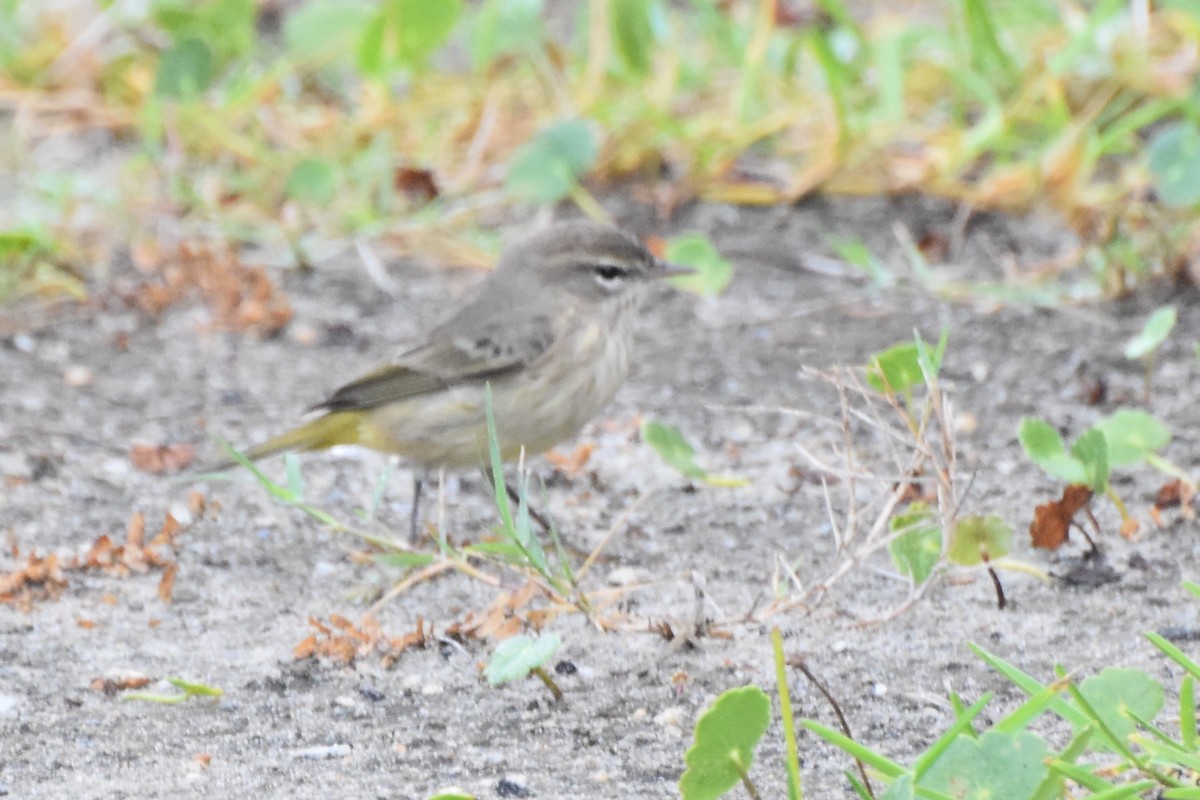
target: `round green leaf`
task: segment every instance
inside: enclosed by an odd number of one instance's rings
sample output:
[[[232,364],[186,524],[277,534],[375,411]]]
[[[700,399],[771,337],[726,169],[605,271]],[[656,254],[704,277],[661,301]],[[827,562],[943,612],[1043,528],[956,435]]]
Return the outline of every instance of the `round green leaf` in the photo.
[[[312,0],[290,10],[284,19],[283,35],[288,51],[300,60],[319,61],[326,58],[348,54],[363,35],[365,27],[372,16],[371,7],[358,3],[348,3],[343,0]]]
[[[485,67],[503,55],[534,49],[540,45],[544,38],[543,13],[543,0],[486,0],[478,9],[472,21],[471,34],[471,55],[474,66],[478,69]]]
[[[1159,196],[1166,205],[1180,207],[1191,207],[1200,203],[1200,130],[1194,122],[1179,122],[1162,127],[1147,148],[1149,169],[1153,177]]]
[[[866,378],[869,384],[879,392],[902,392],[924,383],[924,376],[921,369],[918,349],[915,343],[909,342],[896,345],[874,356],[868,366]]]
[[[1162,708],[1164,701],[1163,687],[1142,670],[1107,667],[1097,675],[1084,680],[1080,687],[1080,692],[1102,723],[1120,740],[1124,741],[1138,728],[1130,714],[1148,722],[1153,720]],[[1101,741],[1094,737],[1093,742]]]
[[[1028,800],[1049,773],[1043,761],[1051,752],[1041,737],[1026,731],[1010,733],[990,729],[977,739],[962,734],[953,741],[919,781],[921,787],[940,792],[956,800]]]
[[[1083,484],[1087,482],[1087,476],[1083,464],[1075,457],[1067,453],[1062,439],[1057,430],[1043,420],[1027,417],[1022,420],[1019,430],[1019,439],[1028,457],[1051,476],[1073,484]]]
[[[704,479],[708,473],[694,462],[695,450],[684,438],[679,429],[654,421],[643,423],[641,432],[642,438],[659,456],[665,463],[690,478]]]
[[[705,296],[714,296],[720,294],[730,283],[733,273],[733,265],[721,256],[707,238],[703,234],[693,233],[673,238],[667,243],[665,255],[667,261],[693,268],[695,272],[690,275],[685,275],[671,279],[671,283],[677,288],[693,292]]]
[[[324,160],[314,159],[305,159],[295,166],[287,180],[286,189],[288,196],[300,202],[315,206],[325,206],[331,203],[336,196],[337,186],[337,177],[333,166]]]
[[[1007,554],[1011,550],[1012,528],[997,515],[981,516],[977,515],[962,518],[957,521],[947,549],[947,558],[954,563],[964,566],[974,566],[984,562],[985,556],[988,560],[998,558]]]
[[[398,68],[417,69],[443,44],[450,34],[463,9],[463,0],[382,0],[378,4],[378,11],[366,21],[358,51],[359,68],[366,74],[376,77],[386,77],[391,70]]]
[[[881,800],[914,800],[915,796],[915,792],[913,784],[913,776],[909,773],[904,773],[899,776],[889,785],[886,793],[882,796]]]
[[[558,648],[561,642],[560,638],[554,634],[543,634],[535,639],[525,635],[520,635],[509,638],[499,644],[484,672],[485,678],[494,686],[528,676],[534,669],[542,666]]]
[[[769,725],[771,703],[764,691],[754,685],[727,691],[717,698],[709,709],[698,720],[695,729],[695,742],[685,756],[687,768],[680,780],[679,788],[682,800],[715,800],[735,785],[743,772],[748,772],[752,763],[754,749]]]
[[[915,584],[924,583],[941,557],[942,547],[942,535],[941,528],[929,505],[919,501],[911,504],[906,511],[893,517],[889,522],[889,527],[892,532],[905,531],[889,543],[888,550],[898,570],[910,577]]]
[[[1092,427],[1078,438],[1071,448],[1071,456],[1082,465],[1085,478],[1084,483],[1094,491],[1100,493],[1104,492],[1108,486],[1110,466],[1109,446],[1103,433]]]
[[[1102,432],[1107,442],[1109,467],[1127,466],[1141,463],[1150,455],[1160,450],[1170,442],[1171,434],[1167,426],[1149,413],[1135,410],[1123,409],[1100,421],[1093,427]]]
[[[652,66],[654,53],[658,46],[659,32],[665,28],[665,21],[658,0],[609,0],[609,20],[616,51],[621,61],[628,70],[638,76],[647,76]]]
[[[599,143],[593,128],[586,120],[563,120],[541,131],[530,141],[516,151],[509,163],[506,179],[506,188],[515,196],[538,203],[551,204],[563,199],[577,182],[594,164],[599,152]]]
[[[1124,353],[1126,358],[1133,360],[1144,358],[1154,352],[1165,340],[1177,322],[1177,312],[1174,306],[1165,306],[1155,311],[1146,321],[1141,332],[1127,343]]]
[[[215,68],[213,52],[205,42],[196,38],[185,38],[175,43],[163,53],[160,59],[155,78],[155,93],[161,97],[180,98],[193,98],[208,88],[213,79]]]

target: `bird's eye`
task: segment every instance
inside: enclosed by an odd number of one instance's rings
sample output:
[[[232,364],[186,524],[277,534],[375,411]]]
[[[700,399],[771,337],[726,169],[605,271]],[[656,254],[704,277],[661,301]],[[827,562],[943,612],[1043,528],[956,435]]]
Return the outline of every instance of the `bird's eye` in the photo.
[[[614,282],[619,278],[625,275],[626,271],[620,267],[612,265],[598,265],[593,269],[596,275],[602,283],[610,283]]]

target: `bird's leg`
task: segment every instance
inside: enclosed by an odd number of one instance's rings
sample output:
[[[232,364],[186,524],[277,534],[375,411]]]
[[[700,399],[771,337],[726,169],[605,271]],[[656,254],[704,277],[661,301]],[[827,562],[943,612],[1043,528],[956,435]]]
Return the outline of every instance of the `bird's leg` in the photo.
[[[548,517],[532,508],[526,496],[525,501],[526,509],[529,515],[546,535],[556,538],[559,544],[569,552],[577,556],[589,556],[588,551],[578,547],[569,541],[565,540],[561,534],[555,531]],[[505,491],[511,502],[520,506],[522,501],[519,490],[505,482]],[[483,473],[486,480],[494,489],[497,479],[491,469],[484,468]]]
[[[532,519],[542,528],[544,533],[551,534],[551,525],[546,517],[529,505],[526,499],[527,511]],[[521,498],[519,493],[516,488],[510,485],[506,484],[506,491],[511,501],[519,505],[521,504]]]
[[[423,485],[423,483],[419,472],[413,471],[413,480],[412,505],[410,520],[410,543],[416,544],[419,539],[419,525],[420,519],[419,508]]]
[[[505,491],[511,502],[519,506],[523,503],[518,489],[503,479],[503,475],[498,477],[490,468],[484,467],[483,472],[484,476],[489,485],[495,488],[497,484],[497,480],[504,481]],[[531,507],[526,496],[525,505],[530,516],[546,534],[551,534],[551,525],[546,517]]]

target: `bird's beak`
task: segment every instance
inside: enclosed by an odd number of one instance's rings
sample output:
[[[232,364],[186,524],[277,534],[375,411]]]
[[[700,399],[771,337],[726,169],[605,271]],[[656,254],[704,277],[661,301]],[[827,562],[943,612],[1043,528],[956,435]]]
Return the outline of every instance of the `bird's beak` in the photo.
[[[659,259],[656,259],[656,269],[652,276],[656,279],[667,279],[675,277],[691,275],[695,274],[696,270],[688,266],[676,264]]]

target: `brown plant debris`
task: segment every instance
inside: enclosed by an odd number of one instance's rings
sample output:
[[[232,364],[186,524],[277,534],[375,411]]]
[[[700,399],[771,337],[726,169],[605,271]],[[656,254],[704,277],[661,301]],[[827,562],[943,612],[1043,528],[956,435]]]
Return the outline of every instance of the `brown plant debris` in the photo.
[[[1195,519],[1196,514],[1193,502],[1195,498],[1195,489],[1191,484],[1180,479],[1176,479],[1168,482],[1159,488],[1149,514],[1158,527],[1165,527],[1166,523],[1163,516],[1165,510],[1171,508],[1179,508],[1181,518],[1191,521]]]
[[[140,471],[152,474],[165,474],[178,472],[191,465],[195,459],[195,447],[187,443],[177,443],[169,445],[136,444],[131,448],[129,456],[132,463]]]
[[[1065,488],[1061,499],[1036,506],[1033,522],[1029,528],[1034,548],[1056,550],[1069,539],[1069,529],[1076,514],[1089,503],[1093,495],[1092,490],[1085,485],[1070,485]]]
[[[56,554],[41,556],[31,551],[23,565],[0,575],[0,602],[14,604],[28,610],[34,602],[59,597],[68,584],[67,575],[72,572],[99,571],[122,578],[132,573],[143,574],[155,569],[163,572],[157,592],[164,602],[170,602],[178,565],[165,551],[173,549],[182,527],[169,513],[165,515],[162,525],[149,544],[145,543],[145,516],[140,512],[134,512],[129,521],[124,542],[118,545],[107,533],[97,537],[83,555],[62,559]],[[19,548],[14,546],[10,554],[14,560],[20,558]]]
[[[293,312],[288,300],[275,286],[263,268],[245,265],[231,249],[215,245],[183,243],[171,257],[145,252],[153,246],[143,244],[139,252],[138,264],[147,274],[143,282],[125,294],[127,302],[155,319],[159,318],[170,308],[185,301],[198,300],[209,308],[210,318],[206,329],[272,336],[290,321]]]
[[[339,615],[330,615],[328,625],[313,617],[308,618],[309,625],[316,629],[316,633],[309,635],[292,650],[296,659],[325,658],[347,666],[359,659],[374,654],[378,654],[383,668],[391,668],[404,652],[413,647],[425,648],[432,638],[432,628],[427,629],[423,618],[418,616],[414,630],[407,634],[392,637],[385,634],[379,622],[372,615],[366,614],[357,625]]]

